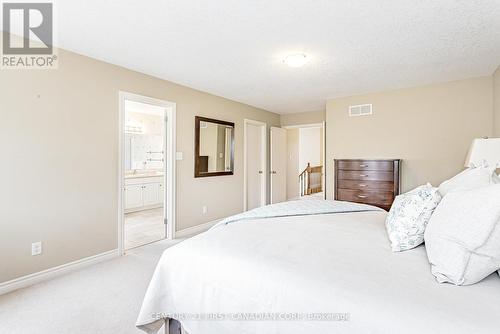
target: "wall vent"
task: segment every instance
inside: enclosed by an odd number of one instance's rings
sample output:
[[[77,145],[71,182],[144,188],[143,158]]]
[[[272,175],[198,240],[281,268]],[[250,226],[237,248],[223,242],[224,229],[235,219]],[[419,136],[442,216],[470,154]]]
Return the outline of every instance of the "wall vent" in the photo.
[[[373,104],[365,104],[361,105],[357,105],[351,106],[349,108],[349,115],[350,117],[359,116],[364,116],[371,115],[373,114],[372,105]]]

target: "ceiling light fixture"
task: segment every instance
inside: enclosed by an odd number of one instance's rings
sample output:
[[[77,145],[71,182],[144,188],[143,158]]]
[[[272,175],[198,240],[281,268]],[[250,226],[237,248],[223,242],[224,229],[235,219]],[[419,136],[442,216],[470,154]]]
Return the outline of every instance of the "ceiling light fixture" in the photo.
[[[296,54],[292,54],[287,56],[283,61],[286,64],[291,67],[296,68],[301,67],[306,64],[309,60],[309,58],[306,54],[300,53]]]

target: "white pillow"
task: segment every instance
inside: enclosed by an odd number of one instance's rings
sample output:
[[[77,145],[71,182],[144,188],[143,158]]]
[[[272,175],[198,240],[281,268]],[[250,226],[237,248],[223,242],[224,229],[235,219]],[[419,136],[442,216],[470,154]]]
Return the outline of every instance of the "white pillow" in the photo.
[[[493,173],[492,180],[492,182],[496,184],[500,183],[500,177],[496,172],[495,170]]]
[[[429,184],[419,187],[403,195],[397,196],[391,208],[386,220],[386,228],[391,244],[392,251],[396,252],[411,249],[423,243],[424,239],[424,232],[427,224],[434,210],[440,202],[441,198],[438,189],[433,187]]]
[[[425,232],[425,240],[427,252],[433,274],[440,283],[448,282],[458,285],[466,285],[473,284],[500,269],[500,184],[472,190],[451,192],[444,197],[431,218]]]
[[[469,168],[460,173],[454,177],[444,182],[439,186],[439,190],[440,194],[444,197],[448,193],[452,191],[469,190],[490,185],[494,183],[493,174],[494,176],[494,169],[492,168],[482,166],[480,167],[475,167]]]

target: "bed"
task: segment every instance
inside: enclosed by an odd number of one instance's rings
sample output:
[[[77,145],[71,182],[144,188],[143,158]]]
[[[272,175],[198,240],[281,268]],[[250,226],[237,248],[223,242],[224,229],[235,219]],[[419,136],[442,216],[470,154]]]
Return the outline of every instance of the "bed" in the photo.
[[[299,208],[286,215],[275,214],[247,215],[229,222],[224,222],[210,230],[166,250],[160,260],[147,291],[137,323],[137,327],[148,333],[156,333],[166,320],[176,319],[170,324],[180,324],[188,334],[211,334],[346,333],[498,333],[500,329],[500,278],[495,273],[476,285],[458,287],[447,284],[438,284],[430,271],[424,246],[401,253],[392,253],[384,225],[387,212],[367,206],[354,210],[350,209],[305,211]],[[331,206],[338,207],[340,202],[322,201]]]

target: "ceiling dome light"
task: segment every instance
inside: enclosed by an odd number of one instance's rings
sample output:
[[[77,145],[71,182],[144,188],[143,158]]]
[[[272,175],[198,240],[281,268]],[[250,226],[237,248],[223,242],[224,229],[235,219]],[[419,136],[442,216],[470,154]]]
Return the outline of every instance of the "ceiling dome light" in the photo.
[[[283,62],[289,66],[294,68],[301,67],[307,63],[309,59],[306,54],[300,53],[296,54],[293,54],[286,57],[283,61]]]

